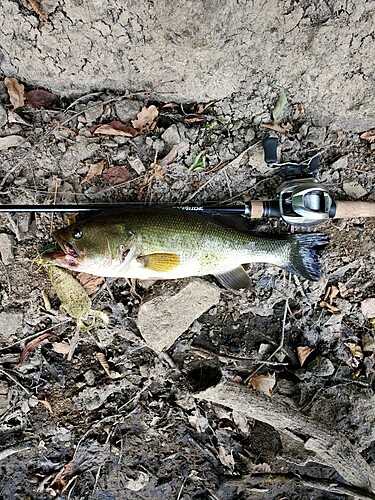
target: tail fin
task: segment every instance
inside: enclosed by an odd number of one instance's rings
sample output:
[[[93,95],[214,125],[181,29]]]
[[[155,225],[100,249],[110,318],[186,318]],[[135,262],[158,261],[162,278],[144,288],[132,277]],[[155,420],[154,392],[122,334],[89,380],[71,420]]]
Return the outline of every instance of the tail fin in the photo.
[[[283,267],[288,271],[301,276],[307,279],[316,281],[320,278],[322,273],[319,261],[319,258],[329,242],[329,236],[323,233],[307,233],[305,234],[297,234],[291,235],[290,239],[291,249],[290,248],[289,262]]]

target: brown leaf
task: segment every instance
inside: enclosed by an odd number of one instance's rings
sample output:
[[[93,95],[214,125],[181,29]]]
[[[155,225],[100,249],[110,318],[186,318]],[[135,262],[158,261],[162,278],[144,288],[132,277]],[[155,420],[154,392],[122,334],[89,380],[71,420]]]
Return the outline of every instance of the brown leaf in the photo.
[[[207,103],[199,103],[197,107],[197,113],[200,114],[201,114],[212,105],[216,102],[215,101],[211,101]]]
[[[141,111],[138,114],[136,119],[131,121],[134,128],[139,130],[142,132],[149,130],[153,130],[156,125],[156,121],[159,114],[158,109],[153,105],[147,107],[143,107]]]
[[[351,296],[351,294],[345,285],[344,283],[338,282],[338,286],[340,294],[341,297],[345,299],[346,298]]]
[[[37,109],[46,108],[51,105],[53,101],[57,100],[57,95],[48,91],[40,89],[36,89],[28,92],[25,95],[26,100],[31,107]]]
[[[52,337],[57,337],[55,334],[51,333],[45,333],[32,340],[28,343],[25,346],[21,354],[19,362],[17,366],[18,367],[20,367],[28,358],[31,352],[41,345],[42,345],[45,340]]]
[[[315,349],[309,346],[300,346],[298,347],[297,348],[297,353],[299,362],[301,367],[303,366],[307,358]]]
[[[4,80],[4,85],[6,86],[10,99],[12,105],[14,110],[23,107],[25,103],[24,86],[18,82],[16,78],[6,77]]]
[[[80,183],[81,185],[89,181],[93,178],[102,174],[107,162],[106,159],[102,159],[102,160],[96,163],[89,164],[89,169],[86,175],[81,181]]]
[[[297,108],[298,112],[300,115],[304,115],[305,113],[303,102],[302,104],[301,102],[297,104]]]
[[[76,278],[81,284],[86,291],[89,296],[93,295],[96,291],[98,291],[100,287],[104,281],[104,278],[99,276],[95,276],[90,274],[81,272],[76,277]]]
[[[52,349],[56,352],[63,355],[68,355],[70,351],[71,347],[69,343],[65,342],[54,342],[52,345]]]
[[[105,124],[91,127],[89,130],[95,134],[108,135],[115,136],[134,137],[138,135],[138,131],[131,127],[117,120],[115,120]]]
[[[375,129],[374,129],[367,131],[361,134],[360,138],[366,141],[371,143],[375,141]]]
[[[174,145],[167,155],[163,158],[156,161],[158,165],[163,167],[168,165],[173,162],[176,157],[178,152],[181,148],[183,144],[184,143],[181,143]]]
[[[336,314],[340,313],[340,309],[333,305],[328,302],[324,301],[321,301],[319,305],[324,309],[327,309],[334,314]]]
[[[254,389],[264,393],[268,396],[272,396],[272,390],[274,387],[276,382],[275,373],[271,374],[263,375],[253,375],[249,380],[248,385],[251,385]]]
[[[51,490],[56,493],[59,494],[63,493],[64,491],[74,479],[74,466],[73,461],[68,462],[58,473],[55,477],[47,490]]]
[[[267,128],[284,134],[292,130],[293,127],[292,126],[289,122],[285,125],[279,125],[279,124],[275,122],[270,122],[272,123],[262,123],[261,122],[260,127],[265,128]]]
[[[361,310],[363,315],[367,318],[375,318],[375,298],[368,298],[361,302]]]
[[[197,123],[207,121],[208,119],[206,116],[197,114],[198,115],[185,117],[184,116],[183,121],[186,123]]]
[[[364,357],[363,351],[362,351],[361,347],[353,343],[349,342],[348,343],[344,343],[345,346],[348,347],[353,357],[358,358],[356,359],[362,360]]]
[[[104,171],[103,176],[104,179],[112,185],[116,185],[121,184],[129,180],[132,176],[128,169],[126,167],[120,166],[113,166]]]

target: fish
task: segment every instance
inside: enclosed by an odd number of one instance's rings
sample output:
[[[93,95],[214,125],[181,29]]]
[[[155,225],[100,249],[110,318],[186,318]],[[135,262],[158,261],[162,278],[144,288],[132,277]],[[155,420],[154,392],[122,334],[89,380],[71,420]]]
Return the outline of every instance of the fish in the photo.
[[[143,208],[138,210],[114,209],[90,217],[84,221],[74,223],[52,233],[59,248],[44,255],[44,259],[57,266],[76,271],[107,277],[121,277],[145,280],[156,279],[176,279],[194,276],[214,275],[224,287],[237,290],[249,288],[251,279],[242,265],[256,263],[266,263],[275,265],[309,280],[319,280],[321,274],[320,257],[329,242],[329,237],[323,233],[305,233],[271,237],[252,233],[238,228],[209,215],[172,208],[168,209]]]

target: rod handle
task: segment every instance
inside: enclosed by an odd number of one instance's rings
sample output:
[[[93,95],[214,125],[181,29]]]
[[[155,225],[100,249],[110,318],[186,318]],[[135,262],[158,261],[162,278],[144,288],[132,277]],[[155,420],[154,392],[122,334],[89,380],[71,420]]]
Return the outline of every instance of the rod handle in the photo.
[[[375,202],[349,201],[335,201],[336,207],[336,211],[333,217],[334,219],[341,218],[366,217],[375,217]]]

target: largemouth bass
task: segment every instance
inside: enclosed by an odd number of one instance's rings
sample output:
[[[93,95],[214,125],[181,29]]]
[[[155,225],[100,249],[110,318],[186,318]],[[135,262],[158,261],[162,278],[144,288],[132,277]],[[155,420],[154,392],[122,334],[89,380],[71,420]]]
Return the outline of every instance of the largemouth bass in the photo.
[[[248,287],[251,280],[241,265],[251,263],[270,263],[310,280],[318,280],[321,274],[319,256],[328,243],[328,237],[321,233],[297,234],[273,238],[251,234],[223,224],[209,216],[176,209],[145,209],[139,210],[118,210],[109,211],[93,216],[81,223],[76,223],[57,231],[53,235],[61,250],[53,251],[43,257],[58,266],[77,271],[107,277],[120,277],[144,279],[173,279],[194,276],[215,275],[220,283],[229,288],[240,289]]]

